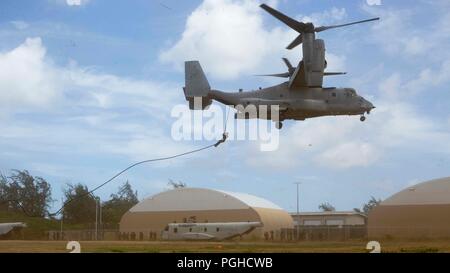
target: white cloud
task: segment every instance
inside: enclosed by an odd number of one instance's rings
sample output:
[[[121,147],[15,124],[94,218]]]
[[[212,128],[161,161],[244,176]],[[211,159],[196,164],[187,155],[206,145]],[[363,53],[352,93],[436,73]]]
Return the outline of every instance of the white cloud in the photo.
[[[171,155],[176,152],[189,150],[190,146],[170,141],[170,130],[161,131],[159,124],[171,122],[170,110],[177,100],[184,101],[182,91],[177,84],[139,80],[121,77],[80,67],[73,63],[67,66],[56,66],[46,55],[46,50],[40,38],[29,38],[15,49],[0,54],[0,111],[7,116],[1,119],[2,127],[0,134],[0,142],[11,149],[33,151],[63,153],[81,153],[102,152],[106,154],[119,154],[135,159],[156,156]],[[23,112],[45,116],[46,123],[35,123],[22,119],[14,114]]]
[[[234,78],[242,73],[255,72],[257,67],[263,63],[265,58],[284,45],[284,47],[293,36],[287,38],[286,32],[276,29],[267,32],[263,27],[263,21],[257,1],[205,0],[189,17],[186,23],[186,28],[180,40],[170,49],[161,54],[161,60],[181,66],[185,60],[195,59],[200,60],[206,71],[219,78]]]
[[[23,21],[18,20],[16,21],[11,21],[11,23],[16,29],[21,30],[27,29],[29,26],[29,24]]]
[[[170,112],[166,109],[183,93],[178,86],[167,83],[163,83],[125,78],[92,70],[88,68],[79,67],[73,63],[64,67],[54,65],[46,54],[46,49],[43,45],[41,38],[28,38],[24,43],[8,52],[0,53],[0,104],[2,111],[11,113],[25,111],[29,107],[48,108],[58,105],[54,102],[71,104],[75,101],[77,106],[106,108],[123,107],[133,107],[149,111],[158,117],[163,111]]]
[[[79,6],[87,4],[90,1],[88,0],[66,0],[66,4],[70,6]]]
[[[22,45],[6,53],[0,53],[0,107],[5,111],[15,109],[20,111],[22,107],[44,107],[54,100],[58,97],[58,89],[59,83],[57,75],[50,64],[45,60],[46,50],[43,46],[40,38],[28,38]]]
[[[336,55],[332,53],[327,53],[326,56],[327,66],[326,71],[337,72],[345,72],[346,70],[346,57],[342,55]]]
[[[431,119],[423,115],[414,107],[407,103],[384,98],[374,101],[378,108],[370,115],[365,123],[361,123],[357,117],[327,117],[295,122],[292,126],[284,128],[280,135],[280,149],[270,153],[260,153],[255,147],[249,148],[250,159],[246,162],[251,166],[261,168],[288,169],[297,168],[310,164],[331,169],[343,169],[372,166],[390,154],[400,153],[406,150],[413,150],[419,152],[450,154],[450,128],[441,125],[439,121]]]
[[[171,139],[169,135],[164,134],[160,129],[147,130],[149,129],[138,132],[138,134],[131,134],[129,139],[118,143],[114,142],[104,146],[107,151],[113,153],[127,156],[136,161],[139,160],[145,160],[151,158],[158,158],[171,156],[194,149],[191,146],[183,144],[182,142],[176,142]],[[174,164],[174,162],[166,163],[164,164]]]
[[[442,5],[437,1],[429,1],[428,5],[413,5],[407,8],[397,9],[390,8],[383,6],[377,7],[363,6],[363,9],[374,16],[378,16],[382,19],[373,25],[371,34],[372,38],[382,49],[396,57],[408,58],[427,55],[427,58],[434,58],[433,54],[428,54],[431,52],[447,53],[446,46],[450,37],[450,29],[447,24],[450,19],[448,8],[448,4]],[[420,17],[423,13],[423,9],[428,9],[434,6],[439,11],[431,10],[425,15],[428,17],[435,17],[429,22]]]
[[[86,106],[93,106],[105,109],[119,107],[132,107],[151,112],[156,116],[160,116],[164,111],[164,115],[169,112],[169,108],[177,98],[182,98],[182,89],[177,85],[168,83],[138,80],[126,78],[94,71],[76,66],[61,69],[61,75],[64,80],[65,87],[76,91],[79,95],[80,103]]]
[[[411,55],[417,55],[423,52],[427,49],[428,44],[427,43],[422,37],[414,36],[410,38],[408,42],[405,42],[405,52]]]
[[[385,96],[385,97],[392,98],[392,99],[397,98],[400,94],[402,82],[401,77],[398,73],[393,74],[387,78],[381,81],[378,88],[381,94]]]
[[[247,163],[252,166],[258,167],[265,166],[281,169],[287,169],[296,167],[311,163],[311,158],[317,158],[321,157],[323,153],[334,148],[347,141],[350,134],[360,128],[359,120],[339,117],[326,118],[314,119],[303,121],[298,121],[290,127],[285,128],[280,135],[280,147],[278,151],[261,153],[252,149],[250,158]],[[334,168],[334,164],[327,166]],[[330,155],[326,158],[330,159]]]
[[[450,80],[450,59],[446,60],[443,60],[439,69],[435,70],[429,68],[423,69],[420,73],[418,77],[409,82],[405,84],[405,87],[413,92],[416,92],[424,90],[429,90],[436,87],[449,82]]]
[[[301,55],[301,46],[291,52],[284,49],[298,34],[281,23],[272,29],[267,29],[263,23],[264,19],[276,20],[259,8],[260,1],[256,0],[247,1],[239,0],[205,0],[188,18],[181,39],[174,44],[171,48],[161,53],[160,58],[163,62],[174,64],[177,68],[181,69],[185,60],[199,60],[207,73],[214,77],[221,79],[232,79],[244,74],[257,74],[263,72],[271,72],[266,68],[271,66],[274,70],[283,68],[279,58],[284,56],[291,57],[295,64]],[[339,20],[346,16],[345,9],[334,8],[321,14],[316,14],[312,17],[322,20],[330,17],[334,20]],[[330,53],[326,55],[331,67],[340,67],[344,58]]]
[[[310,22],[314,23],[315,26],[332,24],[336,22],[341,21],[347,18],[347,13],[345,8],[340,8],[334,7],[329,10],[326,10],[322,12],[314,13],[310,15],[301,16],[297,17],[303,22]]]
[[[334,167],[341,168],[360,167],[364,167],[368,166],[377,161],[380,155],[379,154],[376,147],[369,143],[357,142],[350,142],[341,144],[326,151],[316,157],[316,162],[321,165]]]
[[[414,75],[411,80],[408,81],[403,79],[399,73],[394,73],[387,78],[381,81],[378,88],[382,96],[391,99],[397,99],[406,95],[411,96],[423,91],[432,92],[437,89],[439,91],[438,87],[449,82],[450,80],[450,60],[443,60],[441,64],[437,69],[425,68],[420,71],[418,75]]]
[[[380,7],[369,7],[365,6],[364,9],[374,16],[379,16],[381,20],[372,25],[372,39],[379,44],[382,49],[391,54],[405,53],[410,56],[418,55],[426,52],[430,45],[429,43],[424,41],[422,37],[426,37],[419,34],[419,31],[411,26],[411,22],[414,16],[414,11],[409,9],[397,10]]]
[[[382,1],[380,0],[366,0],[367,5],[371,6],[378,5],[376,6],[382,5]]]

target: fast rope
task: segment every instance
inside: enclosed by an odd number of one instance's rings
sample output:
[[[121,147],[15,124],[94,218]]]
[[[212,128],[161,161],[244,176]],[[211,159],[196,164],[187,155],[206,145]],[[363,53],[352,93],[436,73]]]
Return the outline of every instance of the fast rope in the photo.
[[[222,139],[213,144],[194,150],[172,156],[153,159],[141,161],[133,164],[116,174],[108,180],[102,184],[98,186],[92,190],[76,198],[66,201],[63,205],[58,211],[48,216],[54,216],[59,214],[66,206],[72,202],[90,195],[107,184],[111,182],[122,174],[131,169],[137,166],[142,164],[173,159],[191,154],[197,153],[201,151],[209,149],[213,147],[217,147],[221,144],[225,142],[228,137],[228,132],[223,132]]]
[[[226,131],[227,124],[230,111],[229,110],[226,120],[223,134],[221,139],[214,144],[209,145],[201,148],[175,155],[171,156],[141,161],[133,164],[124,169],[103,183],[92,190],[76,198],[66,201],[59,210],[54,213],[49,214],[48,216],[52,217],[57,215],[61,213],[64,208],[69,204],[85,197],[92,194],[99,189],[111,182],[122,174],[135,167],[144,164],[153,162],[162,161],[168,160],[196,153],[209,149],[213,147],[217,147],[226,141],[228,137],[228,133]],[[27,216],[31,216],[25,209],[22,204],[19,200],[5,200],[0,203],[10,202],[14,202],[18,204]]]

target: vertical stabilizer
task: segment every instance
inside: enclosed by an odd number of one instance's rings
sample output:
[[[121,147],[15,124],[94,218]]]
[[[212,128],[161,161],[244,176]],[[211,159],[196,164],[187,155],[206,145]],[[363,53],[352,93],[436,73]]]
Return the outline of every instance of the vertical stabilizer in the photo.
[[[209,96],[211,88],[200,64],[198,61],[186,61],[185,64],[185,86],[184,90],[185,96],[187,101],[189,101],[189,105],[191,110],[203,110],[212,103],[212,101]],[[201,105],[195,105],[201,103]]]

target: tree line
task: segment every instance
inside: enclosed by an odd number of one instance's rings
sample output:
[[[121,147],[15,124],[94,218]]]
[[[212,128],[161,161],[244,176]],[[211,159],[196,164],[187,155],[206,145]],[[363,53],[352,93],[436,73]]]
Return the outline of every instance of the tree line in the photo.
[[[52,197],[52,189],[50,184],[44,178],[37,176],[33,176],[26,170],[13,170],[9,176],[0,174],[0,212],[4,211],[24,214],[31,217],[50,218],[56,217],[50,213],[51,204],[56,201]],[[84,224],[93,223],[95,219],[98,197],[89,193],[88,186],[81,183],[75,184],[67,184],[63,190],[64,198],[66,205],[62,211],[61,217],[65,223],[74,224]],[[117,225],[122,217],[128,210],[139,202],[137,191],[133,191],[130,183],[127,181],[121,185],[116,193],[111,194],[109,200],[101,202],[102,218],[102,222],[106,224]],[[361,213],[368,214],[372,209],[380,204],[381,200],[373,197],[363,205],[362,209],[355,208],[354,211]],[[334,206],[327,202],[319,204],[319,209],[323,211],[335,211]],[[168,185],[173,188],[181,188],[186,187],[186,183],[169,180]]]
[[[25,215],[31,217],[48,218],[61,217],[65,223],[74,224],[88,224],[95,221],[96,209],[99,198],[89,193],[88,187],[82,183],[72,184],[67,184],[63,190],[64,198],[66,205],[59,216],[51,214],[50,209],[55,201],[52,197],[52,189],[50,184],[44,178],[32,175],[26,170],[13,170],[9,176],[0,174],[0,212],[11,212]],[[102,211],[102,219],[103,223],[114,225],[118,224],[123,214],[139,202],[137,191],[133,191],[130,183],[127,181],[121,185],[116,193],[111,194],[109,200],[100,203]],[[70,202],[66,201],[73,200]]]
[[[353,211],[366,215],[368,215],[370,211],[380,204],[383,201],[380,199],[376,199],[376,198],[372,196],[370,200],[366,203],[363,204],[362,209],[356,208],[353,209]],[[327,202],[324,202],[318,206],[319,210],[326,212],[332,212],[336,210],[334,206]]]

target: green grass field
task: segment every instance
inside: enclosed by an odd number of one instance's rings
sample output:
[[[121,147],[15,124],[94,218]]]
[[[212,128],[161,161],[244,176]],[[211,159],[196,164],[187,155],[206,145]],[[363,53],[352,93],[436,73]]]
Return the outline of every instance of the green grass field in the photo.
[[[213,252],[232,253],[240,252],[251,253],[327,253],[331,252],[342,253],[366,253],[366,241],[332,242],[309,242],[287,243],[245,242],[145,242],[123,241],[81,241],[81,251],[91,253],[121,253],[125,252],[138,253],[164,253],[179,252],[186,253],[190,252],[205,253]],[[450,240],[441,241],[411,241],[407,242],[393,241],[380,241],[382,252],[397,253],[407,252],[418,253],[428,253],[443,252],[450,253]],[[66,248],[67,242],[59,241],[0,241],[0,252],[29,253],[48,252],[52,253],[59,252],[69,252]]]

